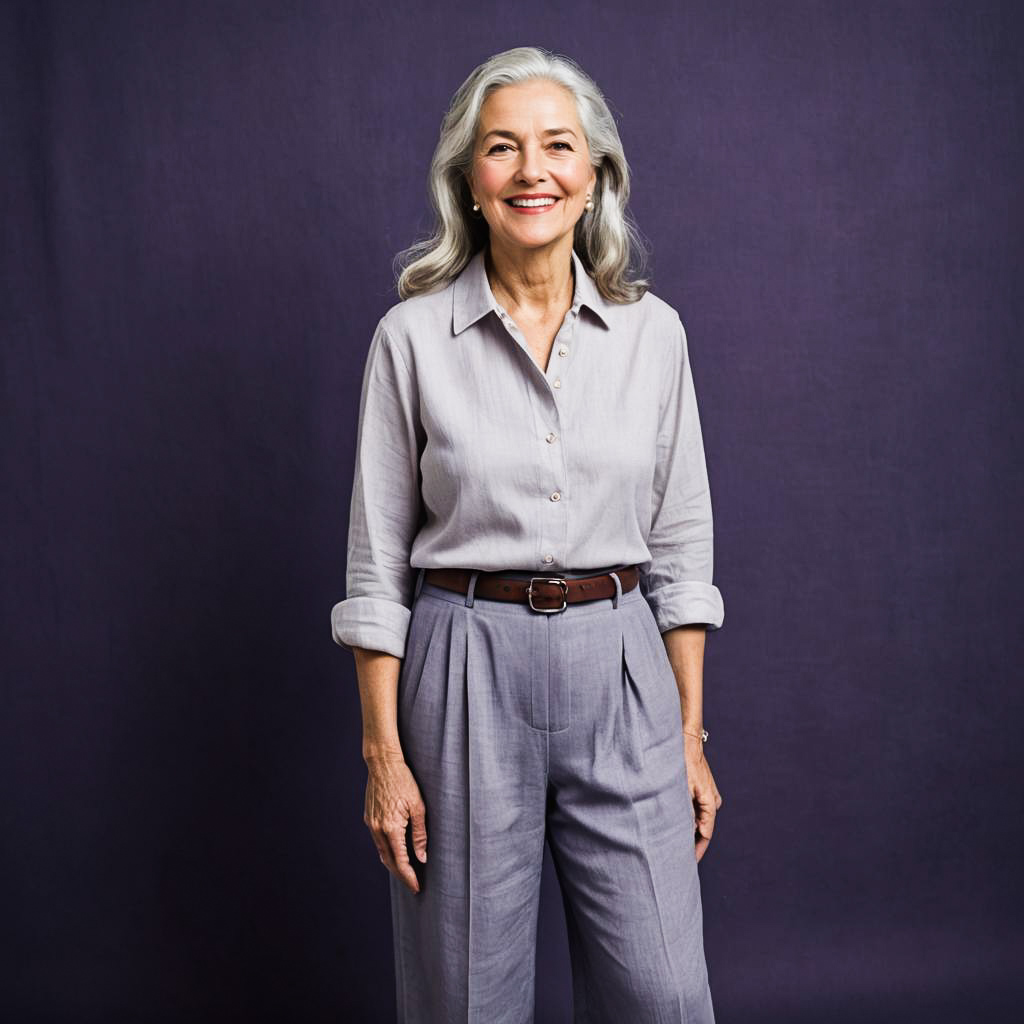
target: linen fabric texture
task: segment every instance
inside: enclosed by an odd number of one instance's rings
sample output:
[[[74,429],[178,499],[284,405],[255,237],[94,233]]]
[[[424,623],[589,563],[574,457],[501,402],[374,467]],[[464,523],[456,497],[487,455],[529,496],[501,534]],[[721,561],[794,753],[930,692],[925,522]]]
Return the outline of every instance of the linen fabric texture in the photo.
[[[403,754],[420,788],[426,808],[428,862],[417,860],[408,828],[405,847],[421,888],[416,894],[389,872],[398,1022],[405,1024],[532,1024],[537,996],[536,945],[544,843],[549,845],[563,900],[572,973],[574,1024],[714,1024],[715,1016],[703,938],[703,908],[694,843],[695,817],[685,761],[680,699],[673,670],[649,605],[636,587],[610,598],[572,604],[558,614],[538,614],[523,604],[481,598],[473,593],[474,575],[466,596],[422,582],[412,610],[407,653],[400,670],[397,712]]]
[[[332,636],[346,650],[358,646],[404,658],[418,569],[439,567],[536,571],[537,576],[579,574],[613,565],[639,564],[641,589],[660,632],[694,622],[717,630],[724,622],[723,599],[713,581],[713,528],[710,490],[686,333],[676,309],[650,291],[631,305],[606,301],[573,250],[574,297],[552,346],[546,370],[538,366],[521,331],[491,293],[482,248],[446,287],[396,303],[381,317],[371,340],[362,379],[349,524],[345,598],[332,607]]]

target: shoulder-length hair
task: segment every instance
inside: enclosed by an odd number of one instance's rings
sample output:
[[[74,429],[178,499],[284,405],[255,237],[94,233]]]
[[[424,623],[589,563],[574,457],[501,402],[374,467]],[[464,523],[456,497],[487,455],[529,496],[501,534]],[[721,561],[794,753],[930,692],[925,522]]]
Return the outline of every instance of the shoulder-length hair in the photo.
[[[571,58],[536,47],[517,47],[492,56],[473,71],[457,91],[442,122],[440,137],[429,167],[428,192],[436,219],[432,235],[397,254],[394,262],[400,299],[441,288],[459,274],[474,254],[487,244],[489,229],[483,217],[471,214],[472,197],[465,176],[471,169],[481,107],[489,94],[500,87],[540,79],[565,87],[572,94],[598,179],[592,196],[594,208],[580,217],[574,231],[574,248],[604,297],[613,302],[628,303],[639,300],[650,285],[646,279],[629,277],[631,261],[642,270],[646,257],[640,234],[626,209],[630,191],[630,172],[614,119],[598,86]]]

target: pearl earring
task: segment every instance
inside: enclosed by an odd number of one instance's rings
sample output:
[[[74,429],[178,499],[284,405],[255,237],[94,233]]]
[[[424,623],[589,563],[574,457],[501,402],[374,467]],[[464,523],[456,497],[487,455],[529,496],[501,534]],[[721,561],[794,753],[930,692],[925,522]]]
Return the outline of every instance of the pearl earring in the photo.
[[[472,208],[474,212],[478,212],[481,208],[479,203],[474,203]]]
[[[589,194],[587,196],[587,200],[585,204],[585,209],[588,211],[592,211],[594,208],[594,204]]]

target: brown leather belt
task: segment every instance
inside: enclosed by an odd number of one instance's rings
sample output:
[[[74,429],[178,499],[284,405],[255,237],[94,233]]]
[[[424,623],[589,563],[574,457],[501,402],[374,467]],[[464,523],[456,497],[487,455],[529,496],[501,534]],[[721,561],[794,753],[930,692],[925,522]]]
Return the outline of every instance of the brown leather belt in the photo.
[[[614,597],[616,591],[615,583],[609,573],[571,579],[549,576],[522,578],[503,576],[500,571],[488,572],[480,571],[477,577],[474,595],[486,599],[526,603],[537,612],[561,612],[570,604]],[[472,570],[452,568],[433,568],[424,571],[423,581],[462,594],[467,594]],[[639,576],[638,567],[634,565],[616,571],[623,594],[637,586]]]

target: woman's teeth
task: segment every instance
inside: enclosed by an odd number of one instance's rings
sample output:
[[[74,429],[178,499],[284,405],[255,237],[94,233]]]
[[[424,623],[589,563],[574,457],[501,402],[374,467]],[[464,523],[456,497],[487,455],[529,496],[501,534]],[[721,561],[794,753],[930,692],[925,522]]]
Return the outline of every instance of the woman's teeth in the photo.
[[[531,200],[517,199],[513,199],[509,200],[510,205],[524,207],[546,206],[555,204],[556,200],[552,198],[544,198]]]

